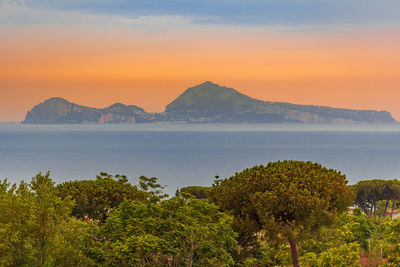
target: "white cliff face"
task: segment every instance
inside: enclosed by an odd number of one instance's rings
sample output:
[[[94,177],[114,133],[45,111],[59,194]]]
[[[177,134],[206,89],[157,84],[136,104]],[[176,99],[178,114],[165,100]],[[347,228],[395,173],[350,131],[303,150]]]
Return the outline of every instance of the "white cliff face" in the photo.
[[[134,114],[130,116],[128,115],[122,115],[109,112],[110,113],[101,113],[100,118],[98,123],[101,124],[115,123],[134,124],[135,122],[135,116]]]

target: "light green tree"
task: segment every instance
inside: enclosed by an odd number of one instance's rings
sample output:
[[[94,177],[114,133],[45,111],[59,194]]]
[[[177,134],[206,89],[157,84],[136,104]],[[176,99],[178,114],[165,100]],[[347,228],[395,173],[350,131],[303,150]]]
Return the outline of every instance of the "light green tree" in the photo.
[[[14,184],[10,188],[10,184],[5,179],[0,185],[0,260],[0,266],[28,266],[36,260],[36,251],[34,248],[34,239],[32,235],[32,231],[34,227],[34,211],[32,207],[33,197],[27,184],[23,182],[18,187]]]
[[[0,262],[2,266],[55,266],[59,265],[68,266],[90,266],[92,261],[86,255],[86,245],[91,242],[90,229],[94,234],[96,226],[70,217],[72,207],[74,203],[69,197],[63,199],[59,197],[49,174],[39,174],[34,177],[29,185],[23,182],[18,187],[14,184],[10,186],[5,179],[0,185],[0,222]]]
[[[144,203],[136,201],[125,201],[116,209],[110,215],[101,229],[103,235],[105,264],[125,266],[229,266],[234,264],[229,252],[236,249],[237,244],[235,239],[236,235],[231,228],[232,218],[219,211],[217,207],[203,200],[181,197],[176,197],[160,202],[152,202]]]

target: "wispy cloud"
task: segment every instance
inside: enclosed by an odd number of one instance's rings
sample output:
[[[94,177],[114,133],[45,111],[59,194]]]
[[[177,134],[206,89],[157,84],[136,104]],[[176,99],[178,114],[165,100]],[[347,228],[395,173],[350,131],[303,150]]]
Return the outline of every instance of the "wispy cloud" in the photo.
[[[373,26],[396,27],[400,26],[400,0],[337,0],[333,1],[321,0],[183,0],[43,0],[0,0],[0,24],[40,24],[87,23],[124,24],[147,28],[163,28],[193,25],[223,25],[246,26],[262,26],[282,28],[286,28],[291,31],[298,28],[300,32],[309,29],[330,29],[340,27],[369,27]]]
[[[22,0],[0,0],[0,6],[2,9],[11,8],[22,5],[25,2]]]
[[[242,24],[294,24],[360,23],[374,22],[378,23],[389,21],[398,20],[400,11],[400,0],[337,0],[333,1],[321,0],[207,0],[117,0],[110,1],[102,0],[63,0],[59,1],[37,0],[26,0],[27,6],[63,10],[77,10],[94,13],[109,13],[130,16],[143,16],[176,15],[195,17],[219,17],[218,22]],[[212,23],[216,20],[206,20],[207,23]]]
[[[51,9],[43,7],[27,5],[23,0],[0,0],[0,25],[73,25],[90,27],[91,26],[108,26],[115,27],[122,26],[147,32],[156,32],[163,30],[180,26],[189,25],[192,23],[192,19],[184,16],[164,15],[149,15],[127,16],[114,13],[99,13],[91,12],[77,8],[75,9]]]

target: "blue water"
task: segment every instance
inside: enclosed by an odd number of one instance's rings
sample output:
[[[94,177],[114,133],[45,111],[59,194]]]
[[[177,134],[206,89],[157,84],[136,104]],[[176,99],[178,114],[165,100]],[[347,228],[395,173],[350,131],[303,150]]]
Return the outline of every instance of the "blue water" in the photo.
[[[172,193],[179,187],[190,185],[211,185],[216,174],[222,177],[228,177],[245,168],[271,161],[289,159],[314,161],[343,172],[351,183],[355,183],[359,180],[375,178],[390,179],[400,177],[400,124],[382,125],[304,125],[298,124],[262,125],[171,125],[167,124],[151,125],[23,125],[16,123],[0,123],[0,178],[8,178],[11,182],[29,181],[36,173],[50,171],[53,178],[58,183],[69,180],[94,178],[101,170],[113,174],[126,174],[134,182],[139,175],[158,177],[161,183],[167,185],[167,192]]]

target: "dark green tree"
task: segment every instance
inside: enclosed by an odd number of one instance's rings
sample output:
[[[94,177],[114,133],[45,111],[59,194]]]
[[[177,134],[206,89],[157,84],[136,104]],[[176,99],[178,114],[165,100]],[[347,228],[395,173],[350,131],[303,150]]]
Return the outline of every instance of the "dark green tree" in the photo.
[[[192,195],[198,199],[207,199],[208,197],[208,192],[210,191],[210,187],[196,186],[186,186],[188,187],[184,187],[179,190],[180,193],[187,193]]]
[[[271,162],[265,166],[261,165],[243,171],[221,182],[210,191],[209,198],[223,209],[232,213],[235,217],[236,222],[243,227],[237,227],[242,238],[262,234],[272,240],[279,242],[286,240],[290,245],[293,265],[299,267],[298,242],[309,234],[317,232],[322,225],[328,225],[332,223],[337,214],[344,211],[353,203],[354,197],[353,189],[347,186],[347,179],[341,173],[312,162],[293,161]],[[242,245],[248,245],[247,240],[240,240]],[[252,232],[243,233],[245,229]]]
[[[388,208],[389,202],[392,201],[392,215],[395,203],[400,197],[400,184],[398,180],[381,180],[375,179],[373,180],[364,180],[357,183],[354,187],[356,194],[356,205],[363,209],[366,215],[373,216],[376,221],[378,203],[384,201],[384,207],[381,214],[385,218]]]
[[[141,201],[145,201],[149,198],[149,194],[137,188],[137,186],[130,184],[126,176],[122,175],[115,175],[115,177],[109,174],[103,172],[98,175],[95,180],[79,180],[66,182],[56,186],[58,195],[64,198],[69,196],[75,201],[75,205],[72,210],[72,215],[78,218],[82,218],[86,217],[97,220],[104,221],[107,215],[112,208],[116,208],[125,199],[135,199]]]
[[[396,179],[390,181],[391,191],[390,200],[392,201],[392,205],[391,209],[390,218],[393,219],[393,215],[395,206],[396,205],[396,201],[400,199],[400,181]]]
[[[147,200],[151,202],[157,202],[169,196],[168,195],[162,191],[166,188],[165,187],[157,182],[157,178],[155,177],[151,177],[149,178],[145,176],[140,176],[139,179],[139,183],[138,185],[141,190],[146,193],[147,197]]]

